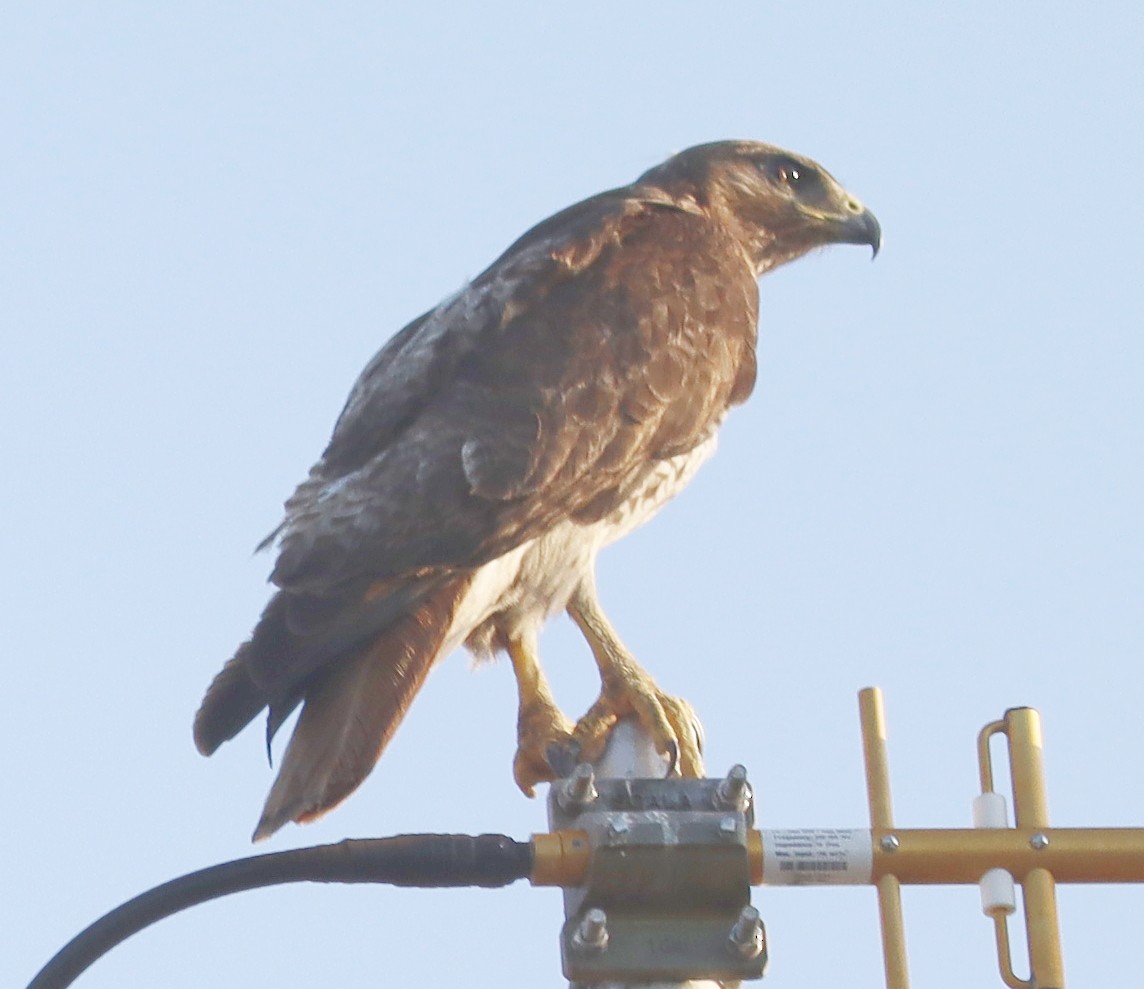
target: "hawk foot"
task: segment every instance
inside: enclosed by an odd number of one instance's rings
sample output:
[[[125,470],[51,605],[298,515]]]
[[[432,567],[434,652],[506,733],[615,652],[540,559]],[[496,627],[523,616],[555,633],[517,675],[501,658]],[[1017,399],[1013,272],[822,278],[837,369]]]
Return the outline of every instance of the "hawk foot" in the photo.
[[[610,733],[617,721],[628,715],[634,715],[651,738],[657,751],[669,759],[668,776],[701,777],[704,772],[701,753],[701,727],[694,710],[687,701],[662,692],[648,674],[632,664],[605,678],[599,699],[576,725],[573,737],[580,747],[581,761],[596,762],[603,753]]]
[[[535,784],[568,776],[580,758],[580,746],[574,737],[572,724],[554,704],[538,698],[521,708],[518,717],[518,746],[513,765],[513,775],[518,786],[527,797],[535,797]]]

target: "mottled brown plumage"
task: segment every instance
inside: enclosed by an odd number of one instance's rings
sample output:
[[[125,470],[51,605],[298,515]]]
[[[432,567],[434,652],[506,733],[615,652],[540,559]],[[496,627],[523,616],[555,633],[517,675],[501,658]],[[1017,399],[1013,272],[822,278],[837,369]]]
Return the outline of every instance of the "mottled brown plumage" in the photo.
[[[477,653],[502,649],[511,655],[522,693],[516,780],[526,792],[553,773],[546,757],[561,748],[595,752],[615,717],[634,711],[665,751],[678,752],[684,770],[696,771],[699,755],[682,710],[639,669],[611,630],[594,596],[593,571],[597,550],[645,520],[682,487],[713,448],[715,432],[729,408],[745,400],[754,386],[758,276],[820,245],[842,242],[879,246],[880,232],[874,218],[813,162],[752,142],[721,142],[684,151],[629,185],[576,204],[531,229],[460,293],[410,323],[380,351],[358,379],[323,456],[286,504],[272,579],[278,588],[250,639],[213,682],[195,720],[195,743],[208,755],[268,706],[270,735],[300,702],[305,705],[255,836],[267,835],[288,820],[310,820],[346,796],[368,774],[435,659],[464,642]],[[581,626],[601,667],[602,698],[575,730],[559,714],[536,663],[535,638],[545,617],[566,607]]]

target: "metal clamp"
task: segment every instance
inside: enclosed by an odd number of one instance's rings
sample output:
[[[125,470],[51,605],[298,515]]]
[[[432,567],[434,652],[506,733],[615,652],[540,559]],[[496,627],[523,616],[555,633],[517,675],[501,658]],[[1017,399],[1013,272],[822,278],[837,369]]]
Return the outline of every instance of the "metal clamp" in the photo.
[[[768,962],[764,926],[748,900],[752,873],[748,845],[755,813],[744,768],[735,766],[725,779],[596,779],[582,766],[569,781],[552,786],[547,804],[552,831],[585,835],[592,854],[582,885],[565,888],[565,922],[560,935],[564,976],[576,983],[682,981],[693,979],[744,980],[761,978]]]

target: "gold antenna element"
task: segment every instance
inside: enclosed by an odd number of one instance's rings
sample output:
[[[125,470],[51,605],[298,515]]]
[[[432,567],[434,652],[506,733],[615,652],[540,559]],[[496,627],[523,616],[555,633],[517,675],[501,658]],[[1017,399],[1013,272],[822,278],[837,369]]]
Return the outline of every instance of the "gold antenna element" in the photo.
[[[984,912],[994,921],[1000,977],[1010,989],[1065,989],[1055,889],[1058,882],[1091,883],[1144,883],[1144,828],[1049,828],[1040,713],[1030,707],[1015,708],[982,729],[976,742],[982,792],[974,802],[974,829],[898,829],[893,826],[886,749],[886,732],[881,690],[867,687],[859,695],[874,861],[869,880],[878,889],[887,989],[909,989],[900,898],[901,884],[979,884]],[[1019,978],[1013,968],[1007,916],[1016,910],[1015,883],[1022,887],[1030,978]],[[1001,734],[1007,741],[1016,827],[1008,827],[1005,797],[995,791],[990,742]]]
[[[978,753],[982,792],[979,803],[994,798],[990,740],[1000,733],[1007,737],[1017,827],[1034,831],[1028,842],[1036,850],[1048,847],[1048,811],[1043,762],[1043,745],[1040,714],[1032,708],[1016,708],[1008,711],[1002,720],[986,726],[978,737]],[[985,902],[983,884],[983,907],[995,924],[999,965],[1003,981],[1013,989],[1060,989],[1064,984],[1054,877],[1047,868],[1032,868],[1023,880],[1025,918],[1031,973],[1030,979],[1021,979],[1013,972],[1007,916],[1013,909],[1007,904]],[[994,826],[1005,827],[1004,816]],[[990,870],[1007,876],[1003,870]]]
[[[869,810],[874,846],[886,851],[896,850],[899,840],[893,832],[893,817],[888,765],[887,736],[882,695],[877,687],[860,690],[859,699]],[[886,982],[888,989],[910,989],[905,944],[899,878],[887,871],[875,880],[878,896]]]

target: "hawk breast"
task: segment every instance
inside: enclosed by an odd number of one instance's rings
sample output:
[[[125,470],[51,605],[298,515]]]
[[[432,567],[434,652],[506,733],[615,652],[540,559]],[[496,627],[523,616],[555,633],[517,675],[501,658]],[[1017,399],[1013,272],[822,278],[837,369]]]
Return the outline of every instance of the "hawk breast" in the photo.
[[[565,608],[579,582],[593,579],[595,559],[601,548],[623,537],[646,522],[687,485],[701,465],[713,454],[717,443],[714,429],[710,436],[689,452],[654,462],[628,496],[614,510],[596,521],[583,523],[570,519],[560,522],[539,537],[482,566],[473,576],[472,583],[456,614],[443,653],[464,642],[476,656],[485,656],[527,630],[538,630],[547,617]]]

